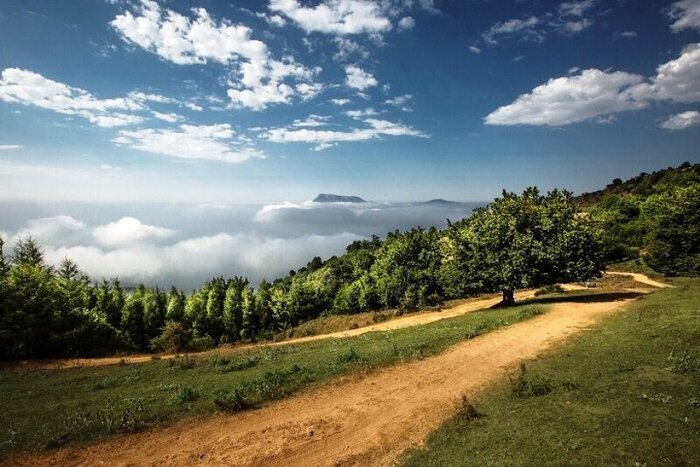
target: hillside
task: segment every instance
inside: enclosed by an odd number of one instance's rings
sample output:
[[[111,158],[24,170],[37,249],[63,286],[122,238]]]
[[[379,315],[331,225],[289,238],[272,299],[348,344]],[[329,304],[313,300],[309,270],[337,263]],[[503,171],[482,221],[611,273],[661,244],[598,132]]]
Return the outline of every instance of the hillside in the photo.
[[[577,203],[583,207],[589,207],[599,202],[606,195],[628,195],[640,197],[645,197],[657,192],[664,191],[674,187],[681,187],[700,182],[700,163],[692,164],[686,162],[677,167],[670,167],[647,174],[643,172],[636,176],[624,181],[618,178],[613,179],[604,189],[582,194],[576,197]]]

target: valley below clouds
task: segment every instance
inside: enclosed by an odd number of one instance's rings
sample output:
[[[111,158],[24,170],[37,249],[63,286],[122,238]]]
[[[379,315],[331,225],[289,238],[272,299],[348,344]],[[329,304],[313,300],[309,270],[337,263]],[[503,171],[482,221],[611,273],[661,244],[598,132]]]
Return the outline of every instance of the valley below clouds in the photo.
[[[43,247],[48,262],[57,266],[65,256],[71,258],[94,280],[118,277],[126,287],[142,283],[151,286],[168,287],[172,285],[185,289],[195,288],[214,276],[247,276],[255,285],[263,279],[273,280],[303,266],[316,255],[324,259],[343,253],[349,243],[376,235],[383,237],[388,231],[409,229],[413,227],[444,227],[448,218],[453,221],[466,217],[480,203],[398,203],[378,202],[356,203],[316,203],[308,201],[300,203],[284,202],[265,205],[152,203],[54,203],[0,202],[1,217],[0,234],[5,240],[7,254],[18,239],[29,236],[36,238]]]

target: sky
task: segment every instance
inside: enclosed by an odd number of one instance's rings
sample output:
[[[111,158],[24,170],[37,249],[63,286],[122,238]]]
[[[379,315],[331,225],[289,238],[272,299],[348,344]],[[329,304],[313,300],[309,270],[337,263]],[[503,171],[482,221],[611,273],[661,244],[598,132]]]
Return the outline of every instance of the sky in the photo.
[[[30,233],[43,241],[51,258],[72,254],[94,276],[118,274],[134,280],[196,284],[209,272],[270,277],[298,264],[316,249],[327,255],[338,253],[349,240],[414,225],[444,225],[444,218],[469,215],[450,206],[431,210],[413,203],[437,198],[476,203],[494,198],[503,188],[516,191],[533,184],[545,189],[560,187],[579,192],[598,189],[612,180],[700,159],[700,1],[604,0],[535,1],[501,0],[258,0],[254,1],[174,0],[0,0],[0,234],[11,241]],[[251,255],[268,261],[202,263],[200,273],[183,277],[188,249],[226,250],[240,260],[249,244],[259,245]],[[316,205],[308,202],[321,192],[356,195],[375,202],[369,207]]]

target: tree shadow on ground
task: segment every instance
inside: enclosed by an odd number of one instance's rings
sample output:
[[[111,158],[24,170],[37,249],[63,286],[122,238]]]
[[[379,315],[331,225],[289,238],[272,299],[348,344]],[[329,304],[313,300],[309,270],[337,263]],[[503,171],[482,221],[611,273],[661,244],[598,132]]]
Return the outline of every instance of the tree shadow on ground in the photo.
[[[500,303],[492,306],[490,309],[504,308],[516,306],[536,304],[574,303],[597,303],[618,301],[634,299],[648,294],[634,291],[620,291],[618,292],[611,292],[595,293],[575,295],[563,295],[540,297],[531,298],[519,301],[514,304],[506,304]]]

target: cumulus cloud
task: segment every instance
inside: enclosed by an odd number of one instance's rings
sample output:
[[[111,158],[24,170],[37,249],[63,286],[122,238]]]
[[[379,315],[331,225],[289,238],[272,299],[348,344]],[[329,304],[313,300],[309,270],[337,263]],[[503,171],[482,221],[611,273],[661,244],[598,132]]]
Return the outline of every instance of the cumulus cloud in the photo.
[[[691,44],[683,49],[680,57],[658,66],[656,75],[646,80],[640,75],[623,72],[610,72],[593,69],[584,70],[577,74],[551,79],[546,83],[537,87],[529,93],[521,95],[512,103],[497,109],[485,118],[485,123],[492,125],[516,125],[520,124],[558,126],[593,119],[606,122],[605,117],[621,112],[645,108],[652,101],[667,101],[688,103],[700,101],[700,44]]]
[[[382,33],[392,29],[391,21],[384,13],[378,3],[362,0],[327,0],[315,6],[304,6],[297,0],[270,0],[268,7],[271,11],[286,16],[298,26],[308,33],[316,32],[341,35],[353,34]]]
[[[108,246],[114,246],[127,245],[152,240],[164,239],[170,237],[175,233],[173,230],[161,227],[143,224],[138,219],[131,217],[124,217],[119,220],[105,225],[99,226],[95,228],[93,234],[95,238],[100,244]]]
[[[661,127],[670,130],[681,130],[693,127],[700,126],[700,112],[696,111],[687,111],[671,116],[661,124]]]
[[[35,238],[41,243],[53,244],[60,242],[69,244],[83,238],[87,227],[83,222],[68,215],[59,215],[55,216],[45,217],[28,220],[26,226],[16,232],[13,236],[9,237],[8,243],[11,244],[22,238],[30,236]]]
[[[229,124],[202,125],[198,126],[182,124],[178,129],[155,129],[121,130],[118,136],[112,140],[117,144],[152,153],[185,159],[210,160],[233,163],[242,162],[251,158],[263,158],[262,153],[251,147],[234,148],[231,142],[234,132]]]
[[[681,0],[672,4],[669,11],[669,17],[674,21],[671,25],[671,30],[677,33],[687,29],[691,29],[700,30],[700,1],[696,0]]]
[[[377,86],[378,82],[372,74],[355,65],[349,65],[345,67],[346,77],[346,85],[351,88],[363,91],[368,88]]]
[[[676,102],[696,102],[700,100],[700,42],[685,47],[678,58],[660,65],[655,76],[651,78],[650,82],[639,85],[635,91],[639,99],[670,100]]]
[[[85,90],[67,85],[47,78],[38,73],[17,68],[8,68],[3,70],[0,82],[0,101],[38,107],[50,110],[65,115],[74,115],[82,117],[99,126],[106,127],[124,126],[142,122],[144,117],[136,115],[123,113],[127,111],[136,111],[144,109],[143,105],[130,97],[103,99],[97,98]]]
[[[630,91],[631,87],[642,82],[644,77],[623,72],[606,72],[595,69],[587,69],[575,75],[551,79],[546,83],[537,87],[530,93],[519,96],[513,103],[499,108],[485,118],[485,123],[491,125],[516,125],[520,124],[560,126],[618,112],[643,108],[646,104],[635,99]]]
[[[210,62],[237,66],[229,85],[228,95],[233,106],[246,107],[256,110],[262,110],[273,104],[285,104],[290,102],[292,97],[299,94],[306,98],[310,97],[309,88],[296,88],[285,81],[289,79],[297,81],[310,81],[320,69],[309,69],[295,62],[293,57],[284,57],[280,60],[273,59],[265,43],[252,38],[252,30],[243,24],[233,24],[227,20],[216,22],[204,8],[192,8],[194,18],[188,17],[169,9],[163,10],[154,0],[141,0],[134,12],[128,11],[116,16],[110,23],[126,42],[139,46],[173,63],[181,65],[204,64]]]
[[[343,142],[372,140],[385,136],[405,136],[427,138],[428,135],[403,124],[372,118],[368,118],[363,121],[369,126],[365,128],[355,128],[347,131],[327,130],[316,130],[304,128],[299,129],[293,128],[274,128],[260,134],[259,137],[275,143],[308,143],[315,144],[315,150],[325,149],[337,143]]]

